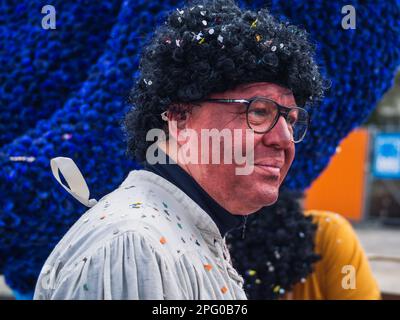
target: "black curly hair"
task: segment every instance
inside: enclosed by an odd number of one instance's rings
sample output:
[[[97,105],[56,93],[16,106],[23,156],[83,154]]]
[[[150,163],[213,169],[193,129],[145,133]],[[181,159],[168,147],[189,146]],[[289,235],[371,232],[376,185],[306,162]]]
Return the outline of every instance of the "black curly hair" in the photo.
[[[312,217],[303,215],[303,210],[298,201],[304,196],[299,192],[286,191],[280,192],[278,201],[273,205],[262,209],[258,213],[249,215],[244,240],[240,229],[232,231],[227,237],[227,241],[233,265],[244,278],[245,282],[244,288],[249,299],[276,299],[292,289],[294,285],[307,277],[313,270],[313,264],[322,258],[314,252],[315,244],[315,233],[318,226],[312,222]]]
[[[145,140],[147,132],[153,128],[165,129],[160,114],[164,111],[173,107],[175,112],[180,106],[200,100],[216,92],[223,92],[244,83],[259,82],[272,82],[291,89],[298,105],[312,104],[322,99],[324,91],[324,82],[314,58],[315,46],[309,41],[307,32],[287,22],[278,22],[266,8],[258,11],[243,10],[232,0],[204,0],[187,3],[185,7],[170,12],[164,24],[158,27],[149,43],[144,46],[139,66],[140,76],[129,96],[132,107],[121,122],[127,138],[127,154],[140,163],[144,160],[147,147],[153,142]]]

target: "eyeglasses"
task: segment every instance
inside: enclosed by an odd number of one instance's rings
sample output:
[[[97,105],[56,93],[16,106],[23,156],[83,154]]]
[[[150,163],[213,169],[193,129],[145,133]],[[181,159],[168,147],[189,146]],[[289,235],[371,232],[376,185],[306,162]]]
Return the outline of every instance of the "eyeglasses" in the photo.
[[[241,103],[246,105],[246,119],[248,127],[254,131],[255,133],[264,134],[272,130],[277,123],[281,115],[286,121],[294,143],[300,142],[304,139],[310,123],[310,118],[308,113],[305,109],[298,107],[285,107],[270,99],[262,97],[255,97],[250,99],[206,99],[201,101],[206,102],[229,103]]]

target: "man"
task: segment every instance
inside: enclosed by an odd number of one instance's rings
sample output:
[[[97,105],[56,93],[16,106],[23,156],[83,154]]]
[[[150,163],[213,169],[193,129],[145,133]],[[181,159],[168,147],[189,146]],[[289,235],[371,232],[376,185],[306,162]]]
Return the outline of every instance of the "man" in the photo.
[[[58,158],[54,161],[66,178],[70,188],[63,186],[80,201],[92,208],[83,215],[58,244],[46,262],[38,280],[35,292],[35,299],[246,299],[242,278],[232,266],[225,242],[226,233],[240,225],[241,218],[276,202],[279,188],[289,169],[295,154],[294,144],[302,141],[309,126],[309,114],[304,108],[305,103],[318,101],[323,95],[322,80],[313,58],[314,52],[305,32],[291,25],[277,22],[266,10],[255,12],[241,10],[231,0],[200,1],[172,12],[162,26],[157,29],[152,40],[144,49],[140,66],[141,75],[131,95],[133,105],[124,122],[128,140],[128,150],[135,160],[144,164],[144,170],[133,170],[119,187],[96,203],[88,198],[88,191],[78,169],[67,159]],[[166,133],[165,138],[160,134],[157,141],[151,140],[153,130]],[[213,139],[222,132],[229,133],[225,139]],[[211,135],[202,140],[205,131]],[[58,179],[58,170],[52,170]]]

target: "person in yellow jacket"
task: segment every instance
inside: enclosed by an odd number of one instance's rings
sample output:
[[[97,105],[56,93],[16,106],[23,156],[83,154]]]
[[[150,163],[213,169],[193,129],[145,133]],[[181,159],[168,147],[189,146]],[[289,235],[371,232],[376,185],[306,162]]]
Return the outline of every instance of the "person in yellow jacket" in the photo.
[[[292,291],[286,294],[285,299],[306,300],[348,300],[352,299],[359,300],[372,300],[381,299],[381,295],[376,281],[373,275],[365,253],[357,236],[350,223],[343,217],[338,214],[327,211],[310,210],[305,212],[306,216],[312,216],[313,220],[318,226],[315,237],[315,252],[321,256],[321,260],[315,263],[313,272],[302,282],[295,284]]]

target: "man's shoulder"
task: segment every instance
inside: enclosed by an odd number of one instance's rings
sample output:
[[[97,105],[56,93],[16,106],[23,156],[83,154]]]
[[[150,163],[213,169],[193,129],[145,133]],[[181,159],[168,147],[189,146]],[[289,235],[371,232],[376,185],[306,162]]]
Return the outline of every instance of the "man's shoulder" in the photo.
[[[199,238],[198,232],[190,219],[190,215],[185,214],[177,200],[166,193],[161,194],[156,192],[148,185],[140,181],[134,184],[126,183],[121,185],[115,190],[101,198],[97,204],[84,213],[65,235],[52,253],[53,257],[62,257],[67,261],[71,256],[71,252],[74,259],[78,256],[92,252],[126,233],[134,233],[142,237],[153,246],[164,252],[170,252],[176,258],[188,249],[190,244],[196,244],[196,239]]]

